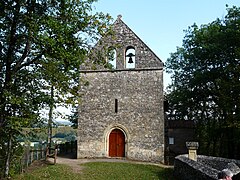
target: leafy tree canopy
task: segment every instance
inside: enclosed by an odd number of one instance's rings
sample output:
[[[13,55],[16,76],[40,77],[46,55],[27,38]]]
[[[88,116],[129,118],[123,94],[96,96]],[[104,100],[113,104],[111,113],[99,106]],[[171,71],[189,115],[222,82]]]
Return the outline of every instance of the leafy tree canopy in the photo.
[[[73,103],[77,91],[78,71],[79,65],[83,62],[90,43],[98,39],[98,37],[107,31],[111,17],[102,13],[93,13],[91,4],[97,1],[95,0],[0,0],[0,134],[2,138],[0,140],[0,148],[4,153],[0,157],[6,159],[6,164],[8,164],[11,153],[11,146],[17,134],[21,133],[21,128],[30,126],[37,123],[39,119],[39,110],[48,105],[55,105],[52,101]],[[49,91],[52,87],[54,91],[54,96],[49,96]]]
[[[208,24],[199,27],[195,24],[188,28],[185,32],[186,34],[184,38],[182,47],[178,47],[176,52],[172,53],[166,64],[167,71],[172,74],[172,83],[169,87],[169,92],[167,96],[170,108],[168,113],[169,119],[190,120],[195,120],[198,126],[197,131],[199,140],[202,144],[202,150],[206,149],[205,153],[209,153],[213,155],[219,155],[234,158],[240,149],[240,143],[239,139],[240,127],[240,8],[233,5],[232,9],[227,7],[227,14],[224,19],[218,19]]]

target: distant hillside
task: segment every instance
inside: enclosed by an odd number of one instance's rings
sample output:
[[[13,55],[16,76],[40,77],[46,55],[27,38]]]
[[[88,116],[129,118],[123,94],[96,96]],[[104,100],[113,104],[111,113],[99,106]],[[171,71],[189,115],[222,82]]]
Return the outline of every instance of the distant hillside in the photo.
[[[63,120],[58,120],[54,122],[57,126],[70,126],[73,124],[69,121]]]
[[[19,141],[27,141],[25,140],[32,141],[46,141],[48,136],[48,131],[47,127],[42,127],[44,128],[23,128],[23,135],[18,137]],[[56,126],[52,128],[52,137],[61,135],[67,141],[68,141],[74,137],[78,136],[77,135],[77,129],[73,129],[75,128],[71,127],[71,123],[68,123],[64,122],[64,124],[62,123],[57,123],[57,125],[54,125]],[[67,124],[68,125],[63,125],[65,124]]]

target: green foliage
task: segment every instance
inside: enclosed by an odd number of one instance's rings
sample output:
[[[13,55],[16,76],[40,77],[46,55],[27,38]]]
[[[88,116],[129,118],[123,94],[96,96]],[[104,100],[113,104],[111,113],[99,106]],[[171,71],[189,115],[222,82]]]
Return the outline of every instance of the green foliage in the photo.
[[[19,172],[19,164],[22,157],[23,149],[22,145],[21,145],[17,142],[13,141],[13,147],[10,152],[11,153],[11,157],[10,161],[12,162],[12,165],[9,170],[9,174],[10,176],[16,173],[17,172]],[[1,150],[0,148],[0,177],[3,177],[4,175],[4,169],[6,161],[5,154],[5,153],[8,149],[7,150],[7,146],[3,146]]]
[[[65,141],[70,142],[71,141],[75,141],[76,137],[76,133],[74,132],[70,132],[72,133],[58,133],[53,136],[53,138],[58,138],[65,139]]]
[[[46,142],[47,138],[48,138],[47,131],[47,127],[43,128],[23,128],[23,130],[22,134],[17,137],[17,141],[20,142],[34,142],[32,141],[39,142]],[[64,127],[57,127],[52,129],[52,134],[53,138],[61,138],[65,141],[70,141],[75,140],[77,133],[75,128],[67,126],[62,126]]]
[[[175,179],[173,176],[173,169],[167,168],[162,168],[158,166],[150,165],[137,164],[123,163],[114,163],[98,162],[93,163],[89,163],[83,164],[84,169],[79,173],[73,173],[69,167],[61,164],[52,165],[46,166],[48,167],[39,168],[29,173],[26,173],[19,176],[14,177],[13,179],[47,179],[87,179],[92,180],[101,179],[140,179],[144,180],[155,179]]]
[[[106,32],[109,24],[110,16],[102,13],[92,13],[92,4],[96,0],[71,1],[53,0],[45,0],[17,1],[12,0],[8,1],[0,1],[0,99],[0,136],[3,137],[0,141],[0,148],[7,148],[3,155],[6,159],[7,165],[9,162],[12,146],[10,142],[10,137],[14,142],[22,132],[22,127],[31,127],[41,121],[40,116],[40,109],[47,107],[53,109],[60,103],[64,103],[72,104],[76,103],[79,75],[78,69],[80,64],[84,61],[85,55],[88,50],[89,43],[97,40],[99,36]],[[6,177],[8,173],[6,170]]]
[[[74,107],[72,110],[72,111],[71,115],[68,116],[68,120],[72,123],[72,127],[76,129],[78,126],[78,111],[77,107]]]
[[[175,120],[192,120],[196,121],[198,126],[197,130],[197,134],[200,142],[200,146],[202,153],[233,158],[239,158],[238,153],[240,149],[240,141],[236,138],[239,134],[240,130],[240,45],[240,8],[235,7],[227,8],[228,13],[223,20],[218,19],[206,25],[202,25],[199,27],[195,24],[185,31],[186,34],[183,41],[183,47],[177,49],[177,52],[171,54],[171,56],[167,61],[166,66],[168,72],[172,73],[172,84],[169,88],[170,92],[167,96],[170,105],[170,109],[168,113],[169,118]]]
[[[23,128],[22,131],[21,135],[18,136],[17,139],[18,142],[45,142],[47,139],[47,127],[43,127],[39,128],[35,127],[36,128]]]
[[[53,135],[55,135],[59,133],[68,134],[76,134],[76,132],[77,130],[72,127],[66,126],[61,127],[53,128]]]

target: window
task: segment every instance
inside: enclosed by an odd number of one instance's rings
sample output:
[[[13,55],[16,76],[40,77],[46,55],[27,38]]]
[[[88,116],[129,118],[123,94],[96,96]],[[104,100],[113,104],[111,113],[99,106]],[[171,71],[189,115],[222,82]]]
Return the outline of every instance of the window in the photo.
[[[128,46],[126,49],[125,56],[125,60],[126,68],[135,68],[135,48],[131,46]]]
[[[115,113],[119,112],[118,111],[118,99],[115,99]]]
[[[174,144],[174,138],[173,137],[169,137],[169,144]]]

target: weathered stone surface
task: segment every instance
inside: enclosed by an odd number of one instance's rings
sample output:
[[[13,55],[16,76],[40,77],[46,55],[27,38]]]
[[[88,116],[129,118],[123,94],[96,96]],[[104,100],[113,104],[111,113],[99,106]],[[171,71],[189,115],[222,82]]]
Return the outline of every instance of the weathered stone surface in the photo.
[[[114,24],[114,28],[115,34],[114,39],[110,37],[106,37],[99,43],[95,47],[96,50],[104,51],[104,47],[108,47],[112,46],[116,48],[117,54],[117,67],[113,70],[108,70],[101,66],[95,66],[95,69],[93,70],[87,66],[82,66],[80,88],[79,92],[81,99],[79,106],[78,135],[78,158],[93,157],[109,157],[109,135],[113,129],[119,129],[124,133],[125,139],[125,157],[130,159],[146,161],[164,162],[164,139],[163,92],[163,64],[157,56],[131,31],[129,27],[124,24],[119,17]],[[134,47],[136,51],[135,65],[135,69],[126,69],[124,53],[128,46]],[[116,109],[116,100],[117,102],[117,112]]]
[[[231,163],[228,163],[226,168],[230,170],[231,170],[231,171],[234,175],[240,173],[240,168],[233,162],[229,162]]]
[[[199,143],[197,142],[186,142],[186,146],[188,149],[197,150],[199,146]]]
[[[83,64],[81,67],[82,70],[93,70],[106,69],[106,68],[100,65],[89,65],[89,63],[96,62],[100,60],[106,60],[106,55],[107,51],[110,47],[115,49],[117,53],[117,55],[116,60],[117,58],[116,65],[117,69],[126,69],[126,61],[125,54],[127,47],[131,46],[135,48],[136,58],[135,68],[139,69],[146,68],[161,68],[163,67],[163,63],[156,55],[138,36],[119,18],[118,18],[113,25],[112,29],[113,33],[110,35],[104,37],[96,44],[85,65]]]
[[[234,176],[238,171],[238,166],[240,166],[240,160],[222,158],[220,157],[215,157],[199,155],[198,154],[197,161],[194,161],[188,158],[188,155],[184,154],[186,155],[180,155],[176,157],[175,156],[174,169],[174,175],[180,179],[187,180],[195,179],[198,180],[209,180],[218,179],[217,176],[218,172],[226,168],[228,168],[233,171]]]

